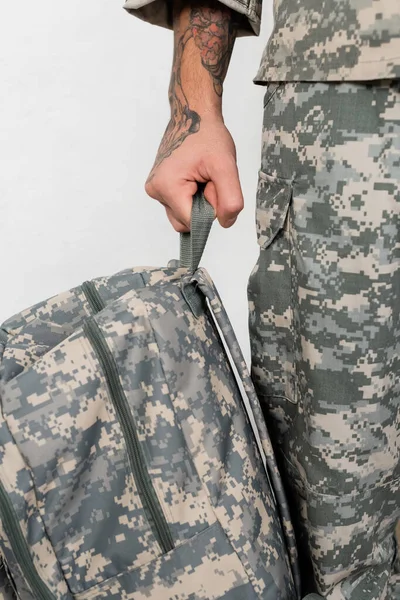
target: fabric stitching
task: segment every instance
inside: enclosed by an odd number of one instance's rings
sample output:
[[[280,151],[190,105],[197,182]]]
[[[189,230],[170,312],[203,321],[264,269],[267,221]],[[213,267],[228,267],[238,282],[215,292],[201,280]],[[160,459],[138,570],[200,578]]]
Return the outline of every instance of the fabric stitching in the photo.
[[[292,256],[293,245],[292,238],[293,225],[292,218],[292,211],[291,213],[293,197],[292,196],[293,192],[291,187],[290,189],[290,200],[288,212],[288,242],[289,262],[290,284],[291,293],[290,302],[290,306],[291,322],[290,327],[292,342],[292,359],[290,362],[292,371],[290,376],[293,381],[291,382],[293,386],[293,400],[291,401],[294,405],[298,403],[297,392],[297,372],[295,356],[296,358],[296,333],[294,307],[294,300],[295,296],[294,289],[294,266]]]
[[[396,56],[391,58],[384,61],[380,60],[381,59],[367,61],[359,60],[356,65],[350,66],[341,65],[340,63],[337,63],[334,68],[337,69],[344,69],[349,70],[354,69],[360,64],[367,64],[380,63],[384,65],[390,65],[392,61],[400,59],[400,56]],[[264,68],[267,67],[272,67],[277,69],[281,69],[286,66],[281,64],[273,63],[269,63],[267,62]],[[323,60],[319,61],[313,59],[307,60],[308,64],[322,65],[324,64]],[[291,58],[287,58],[287,62],[291,64],[291,65],[295,65],[295,61]],[[241,0],[235,0],[239,2]]]

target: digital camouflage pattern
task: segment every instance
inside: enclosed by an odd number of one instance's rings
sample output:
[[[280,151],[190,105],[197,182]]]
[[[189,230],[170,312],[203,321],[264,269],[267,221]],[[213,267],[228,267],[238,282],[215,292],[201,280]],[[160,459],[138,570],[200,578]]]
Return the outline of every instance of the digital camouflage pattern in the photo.
[[[8,574],[6,565],[0,560],[0,600],[16,600],[16,594],[14,593],[14,589],[11,583],[9,574]]]
[[[261,83],[268,81],[362,81],[395,78],[400,77],[400,0],[304,0],[274,0],[274,29],[263,54],[260,66],[255,81]]]
[[[265,97],[262,160],[257,196],[257,222],[260,256],[249,283],[252,372],[290,501],[301,560],[311,556],[313,565],[301,564],[305,592],[319,592],[328,600],[399,600],[400,580],[394,533],[400,514],[400,213],[400,82],[364,85],[352,84],[300,83],[270,84]]]
[[[27,309],[3,324],[0,346],[0,512],[4,521],[0,530],[0,548],[3,564],[0,598],[11,600],[13,593],[6,579],[17,589],[20,600],[72,599],[145,600],[297,600],[298,571],[294,539],[287,504],[258,400],[224,309],[208,275],[200,269],[194,275],[173,266],[168,269],[135,269],[92,281],[104,307],[93,314],[93,303],[85,287],[78,287]],[[149,481],[173,542],[168,552],[162,547],[153,515],[149,517],[128,448],[125,418],[133,422]],[[117,371],[117,383],[110,384],[110,367],[104,368],[104,358],[88,332],[88,323],[94,323]],[[259,444],[250,425],[238,383],[242,386],[257,417]],[[122,389],[130,415],[122,419],[114,388]],[[185,298],[193,297],[193,285],[199,300],[195,309]],[[7,512],[7,497],[12,504],[12,523]],[[36,575],[33,583],[27,570],[30,564]],[[21,562],[21,540],[28,557]],[[36,592],[37,578],[46,591]]]
[[[359,81],[400,78],[400,0],[274,0],[274,28],[263,54],[258,72],[254,80],[258,83],[290,81]],[[171,12],[167,0],[126,0],[124,7],[128,12],[148,22],[166,27],[172,27]],[[262,8],[262,0],[220,0],[223,4],[235,11],[239,17],[238,35],[259,34]]]

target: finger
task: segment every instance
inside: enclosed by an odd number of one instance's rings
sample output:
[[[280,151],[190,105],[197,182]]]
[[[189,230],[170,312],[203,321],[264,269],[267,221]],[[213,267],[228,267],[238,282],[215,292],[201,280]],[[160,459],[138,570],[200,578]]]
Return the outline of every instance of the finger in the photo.
[[[221,225],[226,228],[231,227],[235,222],[244,205],[244,203],[237,166],[232,160],[224,164],[219,164],[217,169],[213,175],[213,182],[215,186],[217,201],[217,218]]]
[[[182,184],[170,188],[163,193],[163,200],[170,210],[174,219],[184,225],[186,229],[184,230],[189,230],[190,228],[193,199],[194,194],[197,190],[197,186],[196,182],[187,181]]]
[[[189,231],[189,228],[183,223],[175,218],[174,214],[171,210],[170,208],[166,207],[166,210],[167,216],[174,229],[179,233],[184,233]]]
[[[176,179],[173,183],[164,179],[160,179],[156,177],[145,183],[145,190],[148,195],[162,204],[167,210],[167,214],[169,219],[175,228],[180,232],[184,227],[184,231],[188,231],[190,227],[191,216],[193,196],[197,188],[196,182],[185,181],[176,183]]]

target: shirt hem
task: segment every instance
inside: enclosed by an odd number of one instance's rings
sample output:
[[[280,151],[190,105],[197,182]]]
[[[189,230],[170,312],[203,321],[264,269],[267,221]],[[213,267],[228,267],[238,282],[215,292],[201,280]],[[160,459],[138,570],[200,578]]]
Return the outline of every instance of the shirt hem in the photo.
[[[384,61],[378,59],[373,61],[360,61],[355,65],[351,67],[340,64],[325,70],[321,64],[310,61],[302,69],[299,65],[287,67],[270,64],[261,65],[253,81],[256,84],[262,85],[271,82],[310,81],[310,82],[337,81],[370,81],[386,79],[395,79],[400,78],[400,56],[396,56]]]

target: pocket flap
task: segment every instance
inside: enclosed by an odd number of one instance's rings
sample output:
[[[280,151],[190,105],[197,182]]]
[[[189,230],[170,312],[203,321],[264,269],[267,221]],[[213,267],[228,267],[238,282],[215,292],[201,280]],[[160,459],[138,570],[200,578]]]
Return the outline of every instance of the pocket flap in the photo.
[[[272,176],[260,171],[259,175],[257,193],[257,208],[256,212],[257,232],[257,237],[259,245],[263,248],[267,248],[271,243],[278,233],[284,226],[290,204],[292,193],[291,183],[287,180]]]
[[[6,341],[1,357],[0,370],[0,378],[4,383],[15,377],[25,369],[34,363],[50,349],[56,346],[64,340],[68,336],[70,327],[68,325],[62,326],[52,322],[35,318],[22,328],[15,335],[12,331],[8,333]]]

